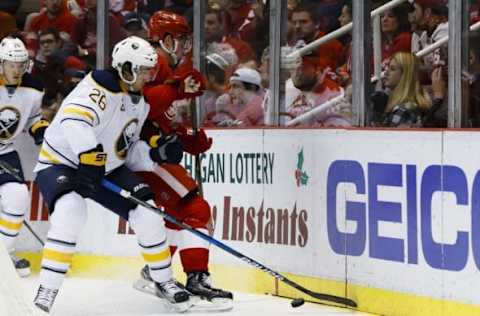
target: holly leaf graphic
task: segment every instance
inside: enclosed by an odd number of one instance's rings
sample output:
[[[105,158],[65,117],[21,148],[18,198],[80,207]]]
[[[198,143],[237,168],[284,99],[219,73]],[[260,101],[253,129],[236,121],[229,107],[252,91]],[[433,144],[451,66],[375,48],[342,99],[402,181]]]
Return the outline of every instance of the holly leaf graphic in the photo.
[[[298,170],[302,170],[303,168],[304,157],[303,154],[303,148],[298,154],[297,164],[297,168]]]
[[[307,184],[309,177],[306,172],[302,172],[301,175],[300,180],[302,185],[307,185]]]

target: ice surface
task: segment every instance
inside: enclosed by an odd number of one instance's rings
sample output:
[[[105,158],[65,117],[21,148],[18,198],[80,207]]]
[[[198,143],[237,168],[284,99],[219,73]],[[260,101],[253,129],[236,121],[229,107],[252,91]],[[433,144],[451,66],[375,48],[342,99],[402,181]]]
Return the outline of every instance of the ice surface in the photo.
[[[77,278],[67,278],[61,290],[58,295],[50,315],[55,316],[155,316],[169,314],[175,314],[165,309],[161,300],[133,289],[132,284],[133,280],[108,280]],[[202,316],[207,316],[222,314],[226,316],[257,316],[272,315],[276,316],[293,315],[307,315],[325,316],[330,315],[337,316],[352,315],[356,316],[369,314],[361,313],[346,309],[334,308],[312,303],[305,303],[302,307],[294,308],[290,306],[291,299],[287,299],[264,295],[257,295],[241,293],[235,293],[234,308],[229,312],[188,312],[187,314]],[[38,283],[38,278],[32,277],[20,280],[31,292],[29,296],[33,299]]]

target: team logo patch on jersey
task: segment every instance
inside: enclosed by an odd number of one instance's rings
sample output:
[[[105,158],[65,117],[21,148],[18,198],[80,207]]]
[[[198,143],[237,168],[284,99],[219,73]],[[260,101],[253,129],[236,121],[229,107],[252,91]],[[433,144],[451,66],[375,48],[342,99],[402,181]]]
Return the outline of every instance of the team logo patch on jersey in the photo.
[[[130,147],[138,127],[138,119],[134,119],[132,120],[126,124],[121,134],[116,143],[116,153],[119,158],[123,160],[126,158],[128,150]]]
[[[61,175],[57,177],[56,182],[59,184],[64,184],[69,182],[69,178],[68,177],[64,175]]]
[[[6,140],[11,138],[15,133],[19,125],[20,119],[20,112],[16,108],[8,106],[0,109],[0,140]]]

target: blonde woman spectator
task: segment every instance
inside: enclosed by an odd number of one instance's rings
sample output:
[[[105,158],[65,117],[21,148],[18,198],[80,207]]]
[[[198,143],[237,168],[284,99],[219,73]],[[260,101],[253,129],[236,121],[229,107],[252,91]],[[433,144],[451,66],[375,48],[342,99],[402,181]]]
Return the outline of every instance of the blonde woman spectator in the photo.
[[[379,125],[387,127],[420,127],[422,124],[422,116],[427,113],[431,105],[431,100],[425,90],[421,87],[419,79],[419,59],[411,53],[399,52],[392,56],[386,72],[385,86],[391,91]]]

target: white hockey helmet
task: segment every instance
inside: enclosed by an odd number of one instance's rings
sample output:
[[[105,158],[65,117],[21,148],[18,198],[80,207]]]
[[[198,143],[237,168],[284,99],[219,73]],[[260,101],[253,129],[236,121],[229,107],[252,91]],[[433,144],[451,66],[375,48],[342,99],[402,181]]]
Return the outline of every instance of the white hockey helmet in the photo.
[[[20,39],[16,38],[6,37],[0,43],[0,60],[2,61],[23,62],[28,61],[29,57],[28,52],[24,44]]]
[[[112,56],[112,67],[117,70],[122,80],[126,83],[131,85],[136,82],[139,71],[145,68],[150,69],[156,69],[158,56],[154,48],[145,40],[136,36],[131,36],[117,43],[113,49]],[[124,78],[123,73],[125,65],[129,66],[133,76],[133,80],[128,80]]]
[[[4,75],[4,69],[3,62],[7,61],[19,63],[24,63],[23,67],[23,73],[26,72],[29,66],[29,57],[28,52],[23,42],[19,38],[5,37],[0,43],[0,61],[1,65],[0,70],[0,74]]]

